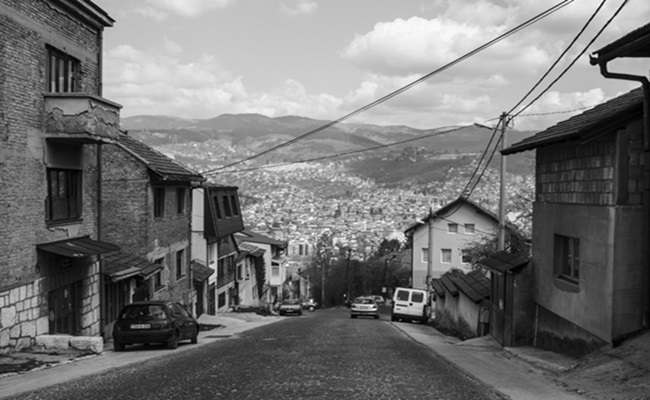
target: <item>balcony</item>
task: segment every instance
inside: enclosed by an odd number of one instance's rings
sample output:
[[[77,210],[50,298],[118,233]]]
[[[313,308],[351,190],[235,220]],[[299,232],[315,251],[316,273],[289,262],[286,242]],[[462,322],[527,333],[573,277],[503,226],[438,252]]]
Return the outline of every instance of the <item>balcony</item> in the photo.
[[[80,93],[45,93],[44,98],[46,121],[46,132],[64,135],[68,137],[100,140],[105,139],[116,139],[119,133],[120,125],[120,113],[121,105],[97,96]]]

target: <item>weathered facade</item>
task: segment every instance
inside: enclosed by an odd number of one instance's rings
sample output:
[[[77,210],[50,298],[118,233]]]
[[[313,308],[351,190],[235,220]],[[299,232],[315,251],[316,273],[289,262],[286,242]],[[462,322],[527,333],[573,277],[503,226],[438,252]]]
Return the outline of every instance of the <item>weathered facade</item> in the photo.
[[[537,311],[535,345],[574,355],[581,356],[607,344],[611,344],[647,326],[645,311],[647,302],[648,278],[647,233],[645,229],[645,177],[643,155],[643,92],[637,89],[560,123],[506,149],[504,154],[536,149],[536,197],[533,210],[533,242],[532,263],[535,279]]]
[[[101,145],[115,140],[118,134],[120,106],[101,97],[101,71],[102,35],[104,28],[112,26],[113,20],[102,10],[91,2],[82,0],[35,0],[0,2],[0,137],[0,239],[0,351],[31,347],[39,335],[60,334],[95,336],[101,332],[100,287],[100,256],[119,247],[103,241],[101,226]]]

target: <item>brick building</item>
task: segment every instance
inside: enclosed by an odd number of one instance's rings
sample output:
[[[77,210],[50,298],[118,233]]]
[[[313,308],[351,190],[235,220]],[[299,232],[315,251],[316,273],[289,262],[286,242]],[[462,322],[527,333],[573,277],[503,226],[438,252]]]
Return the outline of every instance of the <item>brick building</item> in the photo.
[[[103,31],[114,22],[103,10],[87,0],[0,1],[0,146],[0,351],[33,346],[38,335],[57,333],[94,336],[101,332],[100,288],[100,259],[102,254],[117,250],[117,246],[102,240],[101,145],[116,140],[119,133],[119,105],[102,98],[101,60]]]

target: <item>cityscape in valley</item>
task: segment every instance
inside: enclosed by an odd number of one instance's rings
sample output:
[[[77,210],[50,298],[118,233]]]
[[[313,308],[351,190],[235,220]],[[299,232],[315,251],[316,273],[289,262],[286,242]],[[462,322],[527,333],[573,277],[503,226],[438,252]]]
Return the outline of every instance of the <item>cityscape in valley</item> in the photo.
[[[236,132],[231,129],[196,129],[170,117],[144,116],[124,118],[123,124],[130,134],[205,176],[210,181],[220,185],[238,187],[244,221],[247,228],[289,242],[290,255],[300,255],[300,245],[312,249],[323,234],[330,234],[334,244],[353,249],[357,258],[364,259],[374,251],[384,239],[396,239],[404,243],[404,230],[428,214],[430,209],[437,210],[460,196],[476,168],[484,143],[481,130],[473,130],[474,143],[469,139],[453,141],[447,138],[433,138],[429,143],[363,152],[357,155],[309,162],[298,161],[321,157],[325,151],[317,142],[304,145],[298,153],[290,149],[267,155],[265,159],[228,169],[220,168],[251,156],[251,146],[245,146],[247,132],[256,131],[256,142],[264,142],[265,136],[278,135],[274,129],[260,123],[253,129],[249,123],[256,120],[249,115],[228,115],[229,124],[238,118],[246,119],[248,131]],[[507,176],[509,218],[525,232],[529,232],[533,187],[530,159],[519,159]],[[500,181],[496,156],[471,194],[472,199],[490,211],[497,212]],[[391,128],[397,132],[390,134],[391,127],[365,126],[362,134],[358,128],[354,133],[376,138],[379,130],[394,142],[399,132],[410,132],[408,127]],[[346,143],[336,146],[336,140],[330,140],[330,155],[346,147]],[[288,132],[299,132],[299,126],[284,125]],[[318,122],[304,118],[294,120],[314,124]],[[161,124],[171,119],[172,126]],[[344,125],[341,130],[351,129]]]

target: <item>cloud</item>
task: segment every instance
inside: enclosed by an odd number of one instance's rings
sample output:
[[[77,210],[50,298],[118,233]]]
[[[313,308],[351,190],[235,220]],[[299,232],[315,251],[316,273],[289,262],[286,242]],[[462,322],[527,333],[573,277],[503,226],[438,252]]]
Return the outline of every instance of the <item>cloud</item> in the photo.
[[[142,15],[153,17],[156,19],[161,20],[161,16],[167,13],[169,13],[183,17],[193,18],[198,16],[209,10],[224,8],[236,2],[236,0],[185,0],[181,1],[177,0],[146,0],[150,7],[146,7],[148,15],[144,14],[140,11]]]
[[[146,18],[153,19],[159,21],[163,21],[167,20],[169,16],[168,13],[159,10],[153,7],[145,6],[140,7],[133,8],[133,12],[142,16]]]
[[[317,7],[317,3],[313,1],[309,0],[297,0],[297,3],[290,5],[286,3],[281,4],[279,11],[283,14],[293,17],[301,15],[308,15],[314,13]]]

